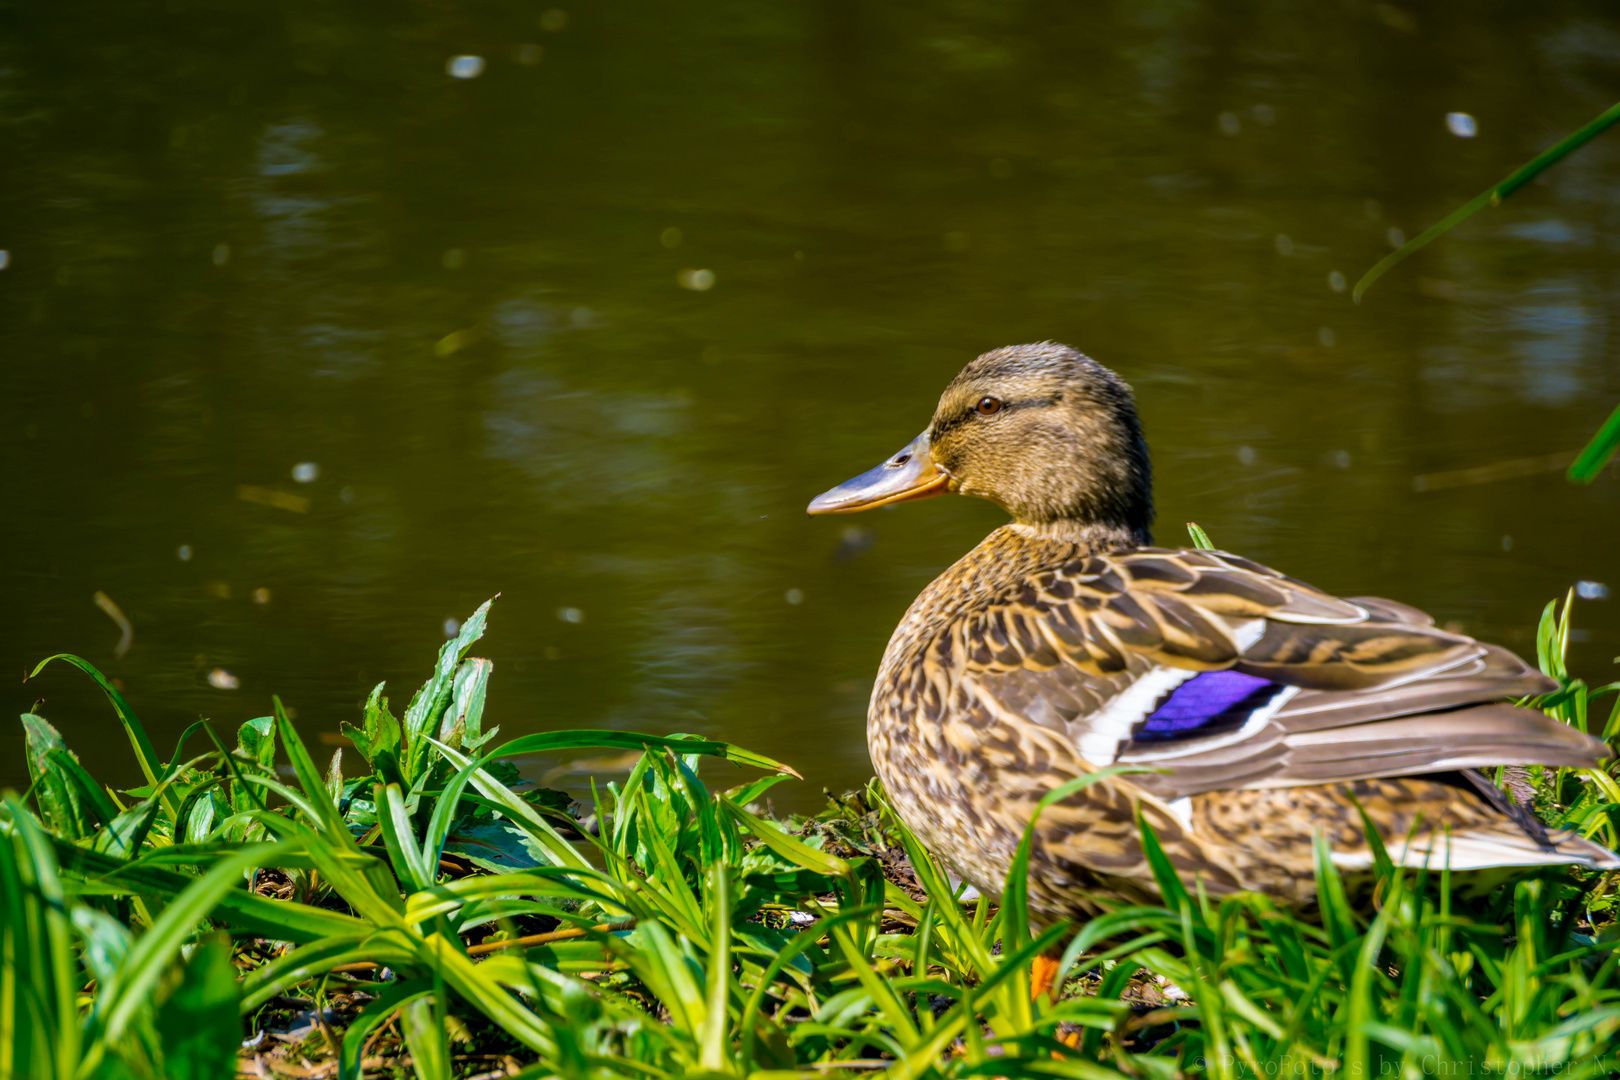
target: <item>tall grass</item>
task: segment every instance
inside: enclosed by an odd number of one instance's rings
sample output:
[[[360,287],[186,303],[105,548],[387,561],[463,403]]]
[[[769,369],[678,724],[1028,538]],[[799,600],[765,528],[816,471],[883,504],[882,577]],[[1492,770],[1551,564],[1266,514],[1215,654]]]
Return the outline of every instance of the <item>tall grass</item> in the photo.
[[[484,630],[486,604],[442,650],[432,675],[397,719],[378,687],[348,733],[355,751],[320,770],[282,708],[242,726],[229,748],[201,724],[163,762],[122,694],[82,659],[64,657],[102,685],[147,782],[127,792],[98,785],[43,716],[25,715],[32,790],[0,805],[0,1077],[222,1077],[239,1065],[253,1075],[625,1077],[732,1076],[1075,1077],[1473,1075],[1488,1071],[1607,1075],[1620,1010],[1610,881],[1573,871],[1546,870],[1473,898],[1440,873],[1381,868],[1373,906],[1355,908],[1325,851],[1318,854],[1320,910],[1306,918],[1253,893],[1215,900],[1179,880],[1163,855],[1153,855],[1163,904],[1114,910],[1077,927],[1030,928],[1023,908],[1030,835],[1025,835],[1003,905],[963,894],[892,815],[875,785],[810,818],[775,819],[760,803],[790,768],[722,741],[569,730],[495,742],[481,721],[492,665],[467,654]],[[593,789],[593,806],[569,810],[566,795],[524,788],[508,758],[603,746],[643,750],[628,778]],[[1550,769],[1534,778],[1543,816],[1613,841],[1620,793],[1609,774]],[[1597,729],[1596,701],[1616,688],[1589,689],[1562,669],[1570,611],[1543,619],[1541,662],[1564,686],[1544,704],[1562,720]],[[1029,965],[1036,954],[1061,950],[1065,996],[1030,998]],[[1620,727],[1619,708],[1602,722],[1608,738]]]

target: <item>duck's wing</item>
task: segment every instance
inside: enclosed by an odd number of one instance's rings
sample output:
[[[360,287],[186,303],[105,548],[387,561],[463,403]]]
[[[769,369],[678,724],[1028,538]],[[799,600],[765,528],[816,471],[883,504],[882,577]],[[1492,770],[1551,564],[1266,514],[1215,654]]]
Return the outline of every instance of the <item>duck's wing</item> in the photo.
[[[1592,765],[1609,753],[1602,742],[1533,710],[1496,703],[1556,689],[1556,684],[1505,650],[1439,629],[1420,611],[1385,599],[1340,599],[1246,559],[1216,551],[1138,549],[1084,558],[1031,577],[990,605],[961,617],[940,646],[957,670],[952,705],[989,721],[1021,721],[1064,731],[1090,765],[1126,764],[1166,771],[1135,776],[1132,781],[1168,800],[1216,789],[1284,787],[1505,764]]]

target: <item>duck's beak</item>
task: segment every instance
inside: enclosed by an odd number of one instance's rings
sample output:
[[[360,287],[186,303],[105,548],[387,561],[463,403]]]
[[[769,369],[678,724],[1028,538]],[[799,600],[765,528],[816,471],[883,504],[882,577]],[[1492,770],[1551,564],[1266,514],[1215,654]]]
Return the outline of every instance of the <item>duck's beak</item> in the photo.
[[[875,468],[841,484],[814,499],[807,508],[809,514],[848,513],[900,502],[927,498],[947,493],[950,476],[936,465],[931,456],[929,436],[926,430],[896,454]]]

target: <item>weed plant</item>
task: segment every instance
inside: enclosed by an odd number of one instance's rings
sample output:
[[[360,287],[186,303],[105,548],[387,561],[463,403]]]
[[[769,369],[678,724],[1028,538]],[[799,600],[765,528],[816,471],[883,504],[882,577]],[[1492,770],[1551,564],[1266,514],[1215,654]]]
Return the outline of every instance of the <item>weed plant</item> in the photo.
[[[1370,905],[1355,907],[1325,851],[1318,851],[1319,910],[1301,915],[1253,893],[1214,899],[1180,881],[1145,830],[1164,904],[1113,910],[1077,927],[1031,928],[1024,913],[1028,834],[1001,905],[964,893],[891,815],[877,786],[835,800],[817,817],[776,819],[761,804],[791,768],[723,741],[567,730],[495,742],[481,724],[492,664],[467,654],[484,630],[487,603],[442,650],[432,675],[397,719],[378,686],[347,733],[356,754],[335,753],[323,774],[282,708],[242,726],[228,748],[205,722],[192,726],[165,762],[120,691],[83,659],[60,656],[100,684],[128,737],[145,784],[122,792],[95,782],[43,716],[23,715],[32,788],[0,806],[0,1078],[446,1077],[925,1076],[1168,1080],[1173,1077],[1607,1075],[1620,1069],[1612,1046],[1620,1015],[1613,880],[1566,869],[1542,870],[1475,897],[1446,873],[1394,869],[1381,857]],[[1537,769],[1527,776],[1544,819],[1616,844],[1620,791],[1609,772]],[[592,748],[642,750],[627,779],[594,789],[590,806],[523,784],[510,758]],[[1541,703],[1554,717],[1615,739],[1620,708],[1597,714],[1615,684],[1592,690],[1564,670],[1570,606],[1543,616],[1538,656],[1562,688]],[[1030,998],[1031,959],[1061,949],[1060,1000]]]

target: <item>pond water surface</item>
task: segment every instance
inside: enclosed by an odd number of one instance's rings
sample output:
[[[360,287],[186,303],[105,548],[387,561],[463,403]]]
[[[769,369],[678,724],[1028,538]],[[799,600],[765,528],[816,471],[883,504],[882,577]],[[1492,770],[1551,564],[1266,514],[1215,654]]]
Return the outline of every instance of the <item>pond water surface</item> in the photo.
[[[1525,653],[1542,605],[1580,582],[1620,588],[1620,483],[1573,487],[1557,471],[1620,399],[1620,134],[1612,133],[1388,276],[1358,308],[1345,288],[1384,253],[1620,98],[1620,13],[1604,2],[1456,5],[1225,3],[578,3],[83,3],[0,9],[0,503],[5,509],[0,656],[8,715],[41,705],[93,771],[133,781],[128,746],[89,682],[65,667],[22,685],[23,670],[55,651],[79,652],[119,680],[163,749],[198,715],[232,728],[282,694],[310,739],[334,732],[380,679],[403,705],[454,621],[499,592],[481,652],[496,661],[489,715],[506,733],[593,726],[722,736],[794,763],[808,778],[778,801],[800,807],[867,777],[864,702],[888,633],[919,588],[1002,519],[990,504],[947,498],[846,519],[807,519],[807,499],[891,454],[922,428],[945,381],[977,352],[1022,340],[1064,340],[1117,369],[1135,386],[1157,465],[1160,541],[1178,545],[1194,519],[1221,545],[1343,594],[1389,594]],[[1620,600],[1578,601],[1576,667],[1593,682],[1615,678]],[[0,729],[0,784],[26,784],[18,725]],[[92,598],[100,590],[128,617],[134,637],[119,657],[119,629]]]

